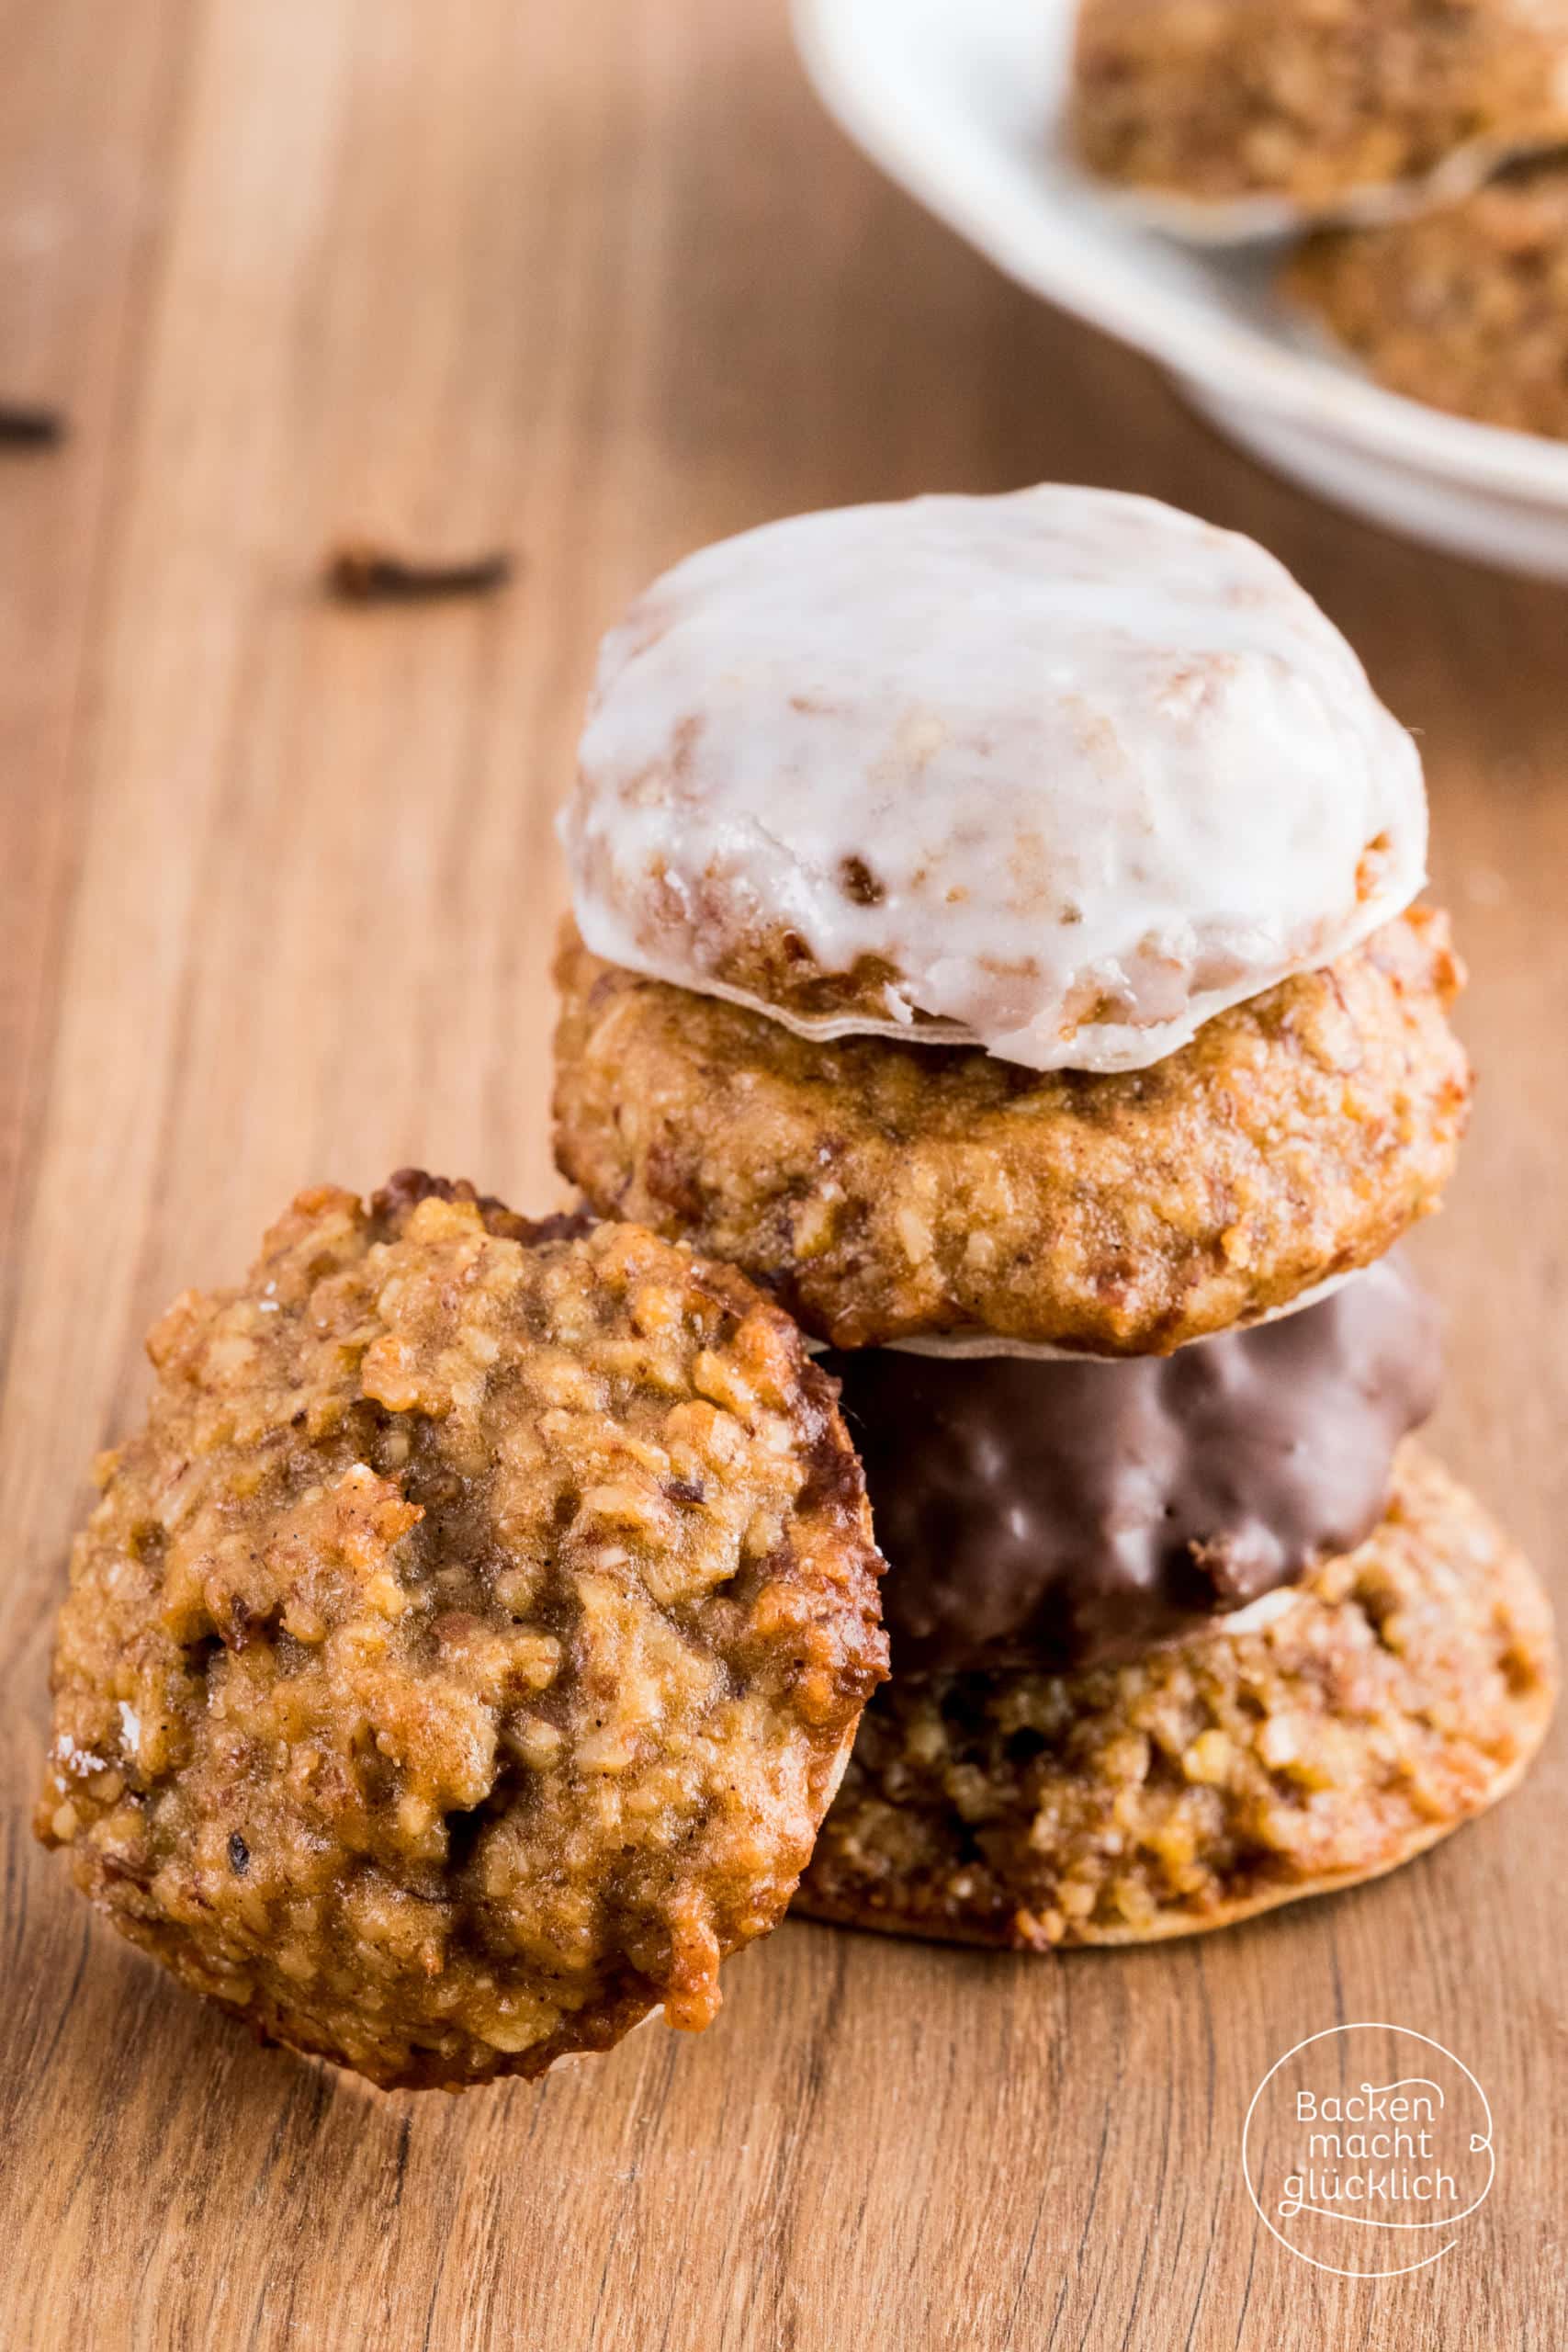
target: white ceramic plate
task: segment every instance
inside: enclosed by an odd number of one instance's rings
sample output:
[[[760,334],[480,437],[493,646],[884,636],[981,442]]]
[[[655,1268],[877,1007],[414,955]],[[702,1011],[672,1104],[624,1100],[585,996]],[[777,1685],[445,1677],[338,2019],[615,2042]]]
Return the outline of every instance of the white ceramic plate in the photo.
[[[1213,421],[1258,456],[1338,503],[1423,539],[1516,569],[1568,579],[1568,446],[1446,415],[1390,392],[1300,337],[1270,293],[1278,248],[1183,243],[1159,233],[1074,168],[1057,134],[1075,0],[795,0],[796,41],[820,96],[842,127],[890,175],[1020,283],[1158,359]]]

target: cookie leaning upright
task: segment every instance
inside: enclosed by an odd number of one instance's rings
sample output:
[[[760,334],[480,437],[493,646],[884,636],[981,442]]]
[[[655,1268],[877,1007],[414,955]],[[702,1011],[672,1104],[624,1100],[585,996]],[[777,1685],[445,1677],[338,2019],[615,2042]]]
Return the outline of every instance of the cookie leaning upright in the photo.
[[[76,1543],[56,1648],[54,1734],[37,1827],[119,1930],[266,2035],[339,2060],[383,2085],[460,2086],[608,2046],[660,2003],[671,2023],[701,2028],[718,2007],[721,1960],[775,1924],[793,1891],[885,1657],[864,1487],[827,1381],[788,1320],[739,1277],[633,1227],[521,1218],[467,1187],[404,1175],[366,1206],[332,1187],[301,1194],[238,1290],[178,1299],[148,1341],[158,1379],[145,1429],[101,1464],[102,1499]]]
[[[894,1680],[873,1699],[796,1905],[835,1920],[1027,1948],[1137,1940],[1198,1930],[1393,1866],[1504,1793],[1540,1741],[1555,1689],[1551,1619],[1533,1574],[1481,1511],[1411,1441],[1438,1387],[1434,1317],[1390,1247],[1439,1200],[1465,1124],[1470,1070],[1445,1016],[1461,978],[1440,912],[1413,904],[1425,878],[1426,803],[1417,752],[1328,620],[1261,548],[1141,498],[1046,486],[999,499],[940,498],[796,518],[704,551],[655,584],[607,641],[564,831],[575,906],[558,965],[557,1158],[593,1204],[734,1259],[829,1343],[883,1544]]]

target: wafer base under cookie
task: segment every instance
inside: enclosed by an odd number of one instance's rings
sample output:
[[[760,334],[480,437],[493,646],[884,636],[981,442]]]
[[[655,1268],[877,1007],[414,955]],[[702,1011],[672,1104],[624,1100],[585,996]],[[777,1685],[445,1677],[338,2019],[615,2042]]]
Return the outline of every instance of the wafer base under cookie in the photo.
[[[1210,1632],[1125,1664],[1060,1676],[1017,1671],[894,1679],[866,1710],[848,1772],[795,1902],[795,1913],[892,1932],[1020,1949],[1139,1942],[1210,1930],[1298,1897],[1350,1885],[1396,1867],[1498,1799],[1524,1771],[1543,1736],[1555,1694],[1556,1667],[1551,1608],[1532,1570],[1472,1497],[1417,1445],[1404,1446],[1386,1518],[1363,1546],[1315,1570],[1293,1607],[1255,1633]]]

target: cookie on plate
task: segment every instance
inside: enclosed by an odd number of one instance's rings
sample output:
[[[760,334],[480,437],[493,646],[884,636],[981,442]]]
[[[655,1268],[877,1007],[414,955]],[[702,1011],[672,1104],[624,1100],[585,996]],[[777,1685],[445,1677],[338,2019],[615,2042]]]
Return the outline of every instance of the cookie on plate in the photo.
[[[1517,431],[1568,439],[1568,163],[1558,157],[1513,167],[1489,186],[1412,220],[1317,234],[1292,255],[1281,277],[1283,294],[1391,390],[1432,406]]]
[[[1126,187],[1210,203],[1261,196],[1280,198],[1309,216],[1424,183],[1478,178],[1502,153],[1568,137],[1568,5],[1557,0],[1083,0],[1078,20],[1071,108],[1072,136],[1091,170]]]

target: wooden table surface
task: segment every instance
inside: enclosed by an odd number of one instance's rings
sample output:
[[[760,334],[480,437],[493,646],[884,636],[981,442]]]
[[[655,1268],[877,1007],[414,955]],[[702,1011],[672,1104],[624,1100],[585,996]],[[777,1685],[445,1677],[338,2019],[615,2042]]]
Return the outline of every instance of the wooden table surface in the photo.
[[[682,550],[765,517],[833,502],[1069,477],[1154,492],[1261,537],[1343,624],[1429,760],[1438,875],[1474,968],[1461,1022],[1483,1072],[1474,1131],[1448,1212],[1416,1245],[1453,1322],[1452,1375],[1437,1435],[1557,1579],[1567,1493],[1563,1007],[1568,1006],[1568,596],[1421,553],[1296,496],[1210,439],[1144,365],[1030,302],[881,183],[818,114],[770,0],[0,0],[0,390],[62,401],[74,430],[58,455],[0,452],[0,1484],[5,1883],[0,2017],[0,2335],[8,2347],[1396,2347],[1555,2352],[1568,2339],[1564,1737],[1506,1806],[1388,1882],[1198,1943],[1116,1957],[987,1958],[794,1926],[728,1970],[725,2015],[704,2039],[649,2032],[593,2068],[462,2098],[383,2097],[246,2040],[97,1926],[26,1827],[43,1737],[49,1626],[88,1460],[140,1408],[142,1329],[174,1290],[231,1273],[293,1189],[326,1176],[366,1188],[403,1160],[468,1173],[527,1205],[555,1197],[546,1126],[549,944],[561,887],[551,835],[596,638],[629,592]],[[1435,2034],[1475,2070],[1497,2114],[1498,2185],[1450,2257],[1415,2279],[1360,2287],[1308,2269],[1264,2235],[1243,2192],[1237,2135],[1258,2077],[1301,2035],[1367,2015]],[[490,603],[369,612],[331,607],[314,584],[323,548],[349,530],[460,552],[499,539],[524,551],[522,582]]]

